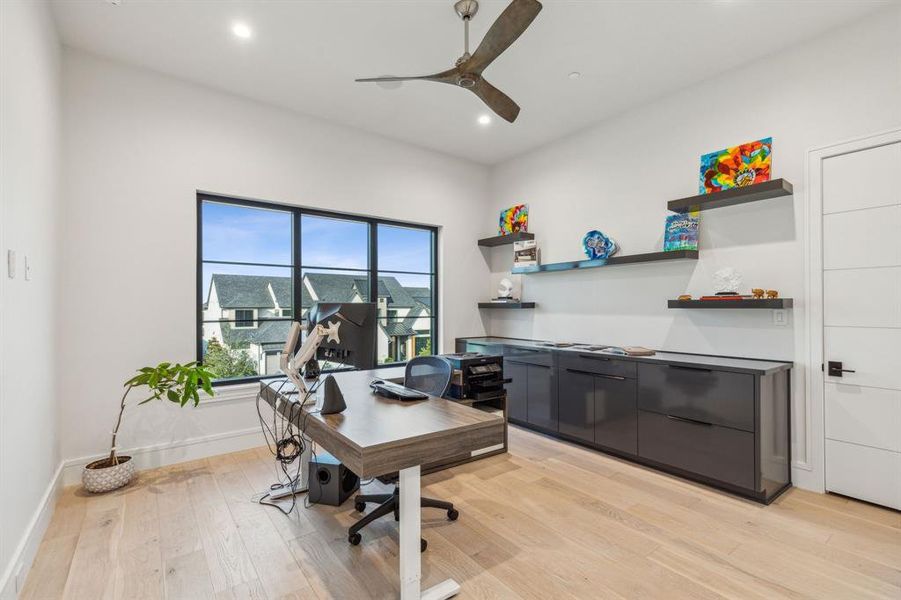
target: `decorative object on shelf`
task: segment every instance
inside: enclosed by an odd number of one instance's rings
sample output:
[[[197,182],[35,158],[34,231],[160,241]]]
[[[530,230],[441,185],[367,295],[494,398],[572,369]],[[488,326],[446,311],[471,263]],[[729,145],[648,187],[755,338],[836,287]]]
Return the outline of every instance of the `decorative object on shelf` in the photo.
[[[759,288],[752,288],[751,291],[752,295],[754,299],[763,299],[765,291],[763,289]]]
[[[523,240],[514,242],[514,259],[513,264],[514,268],[519,267],[530,267],[539,265],[539,249],[535,240]]]
[[[701,156],[699,194],[713,193],[736,187],[742,187],[770,180],[771,166],[772,138],[768,137],[755,141],[709,153]]]
[[[506,235],[528,231],[528,205],[524,204],[520,204],[511,207],[500,212],[498,231],[499,235]]]
[[[683,301],[691,300],[692,298],[692,296],[688,294],[678,295],[678,300]]]
[[[513,297],[513,282],[507,278],[503,278],[499,283],[498,291],[497,292],[498,296],[495,300],[511,300]]]
[[[737,296],[742,283],[742,277],[731,267],[725,267],[716,271],[713,276],[713,284],[714,290],[717,296]]]
[[[615,241],[608,237],[598,230],[591,230],[584,235],[582,242],[584,251],[589,260],[593,260],[606,259],[612,256],[618,249]]]
[[[778,298],[778,291],[776,290],[766,290],[766,295],[768,299],[774,299]]]
[[[82,481],[85,489],[92,493],[100,493],[112,491],[128,484],[134,475],[134,465],[130,456],[121,456],[117,454],[117,437],[126,405],[128,394],[134,389],[146,386],[151,393],[149,397],[141,401],[137,405],[144,404],[153,400],[165,399],[181,406],[190,402],[196,407],[200,402],[199,389],[213,397],[214,392],[211,384],[215,374],[195,362],[183,364],[165,362],[153,367],[145,367],[139,370],[137,375],[124,383],[126,389],[121,399],[118,417],[112,435],[111,450],[109,456],[86,465],[82,472]]]
[[[691,250],[698,250],[699,219],[699,212],[689,212],[691,213],[669,215],[666,219],[664,242],[664,251]]]

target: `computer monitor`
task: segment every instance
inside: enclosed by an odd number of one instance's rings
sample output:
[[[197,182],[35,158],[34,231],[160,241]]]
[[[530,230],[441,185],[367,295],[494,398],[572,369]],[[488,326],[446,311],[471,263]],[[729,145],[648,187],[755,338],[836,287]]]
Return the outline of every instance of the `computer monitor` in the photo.
[[[310,308],[307,316],[308,324],[308,331],[312,331],[315,326],[320,323],[327,326],[336,322],[340,323],[338,330],[339,341],[323,340],[316,353],[316,357],[319,361],[350,366],[365,370],[374,368],[376,359],[377,308],[375,303],[317,303]]]

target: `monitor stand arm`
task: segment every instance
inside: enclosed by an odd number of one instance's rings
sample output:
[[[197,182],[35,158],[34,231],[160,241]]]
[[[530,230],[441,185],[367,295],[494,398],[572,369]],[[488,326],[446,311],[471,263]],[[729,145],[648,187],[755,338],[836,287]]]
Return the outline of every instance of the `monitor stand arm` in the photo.
[[[300,395],[299,401],[308,393],[308,389],[304,382],[301,374],[306,363],[315,357],[317,350],[324,340],[331,342],[340,343],[339,332],[340,321],[335,321],[325,326],[318,324],[314,327],[301,347],[293,356],[288,353],[283,352],[280,361],[281,369],[295,385]],[[300,324],[295,322],[289,335],[289,343],[300,335]]]

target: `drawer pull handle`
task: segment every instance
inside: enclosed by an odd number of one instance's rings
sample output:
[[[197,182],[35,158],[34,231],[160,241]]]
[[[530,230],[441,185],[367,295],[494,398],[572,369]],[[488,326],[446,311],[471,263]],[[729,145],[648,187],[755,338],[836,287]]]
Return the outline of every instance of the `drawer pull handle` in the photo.
[[[667,365],[670,369],[686,370],[704,372],[711,372],[712,370],[707,368],[676,365]]]
[[[579,354],[578,356],[581,358],[600,361],[610,361],[611,359],[607,357],[596,356],[596,355]]]
[[[570,373],[587,375],[600,378],[616,380],[623,381],[626,379],[625,377],[612,375],[600,374],[592,372],[574,369],[566,368],[565,370]]]
[[[714,425],[708,422],[687,418],[671,415],[665,415],[667,419],[698,425],[704,426],[708,426],[712,427]]]

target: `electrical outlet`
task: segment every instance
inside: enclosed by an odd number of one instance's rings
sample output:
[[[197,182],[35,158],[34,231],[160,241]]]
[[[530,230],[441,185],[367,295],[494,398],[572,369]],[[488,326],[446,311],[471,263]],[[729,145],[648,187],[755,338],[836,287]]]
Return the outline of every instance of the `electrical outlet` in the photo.
[[[7,254],[8,278],[15,279],[16,275],[16,254],[15,250],[9,249]]]
[[[787,326],[788,324],[787,316],[786,311],[781,309],[777,309],[772,311],[773,324],[779,326]]]

